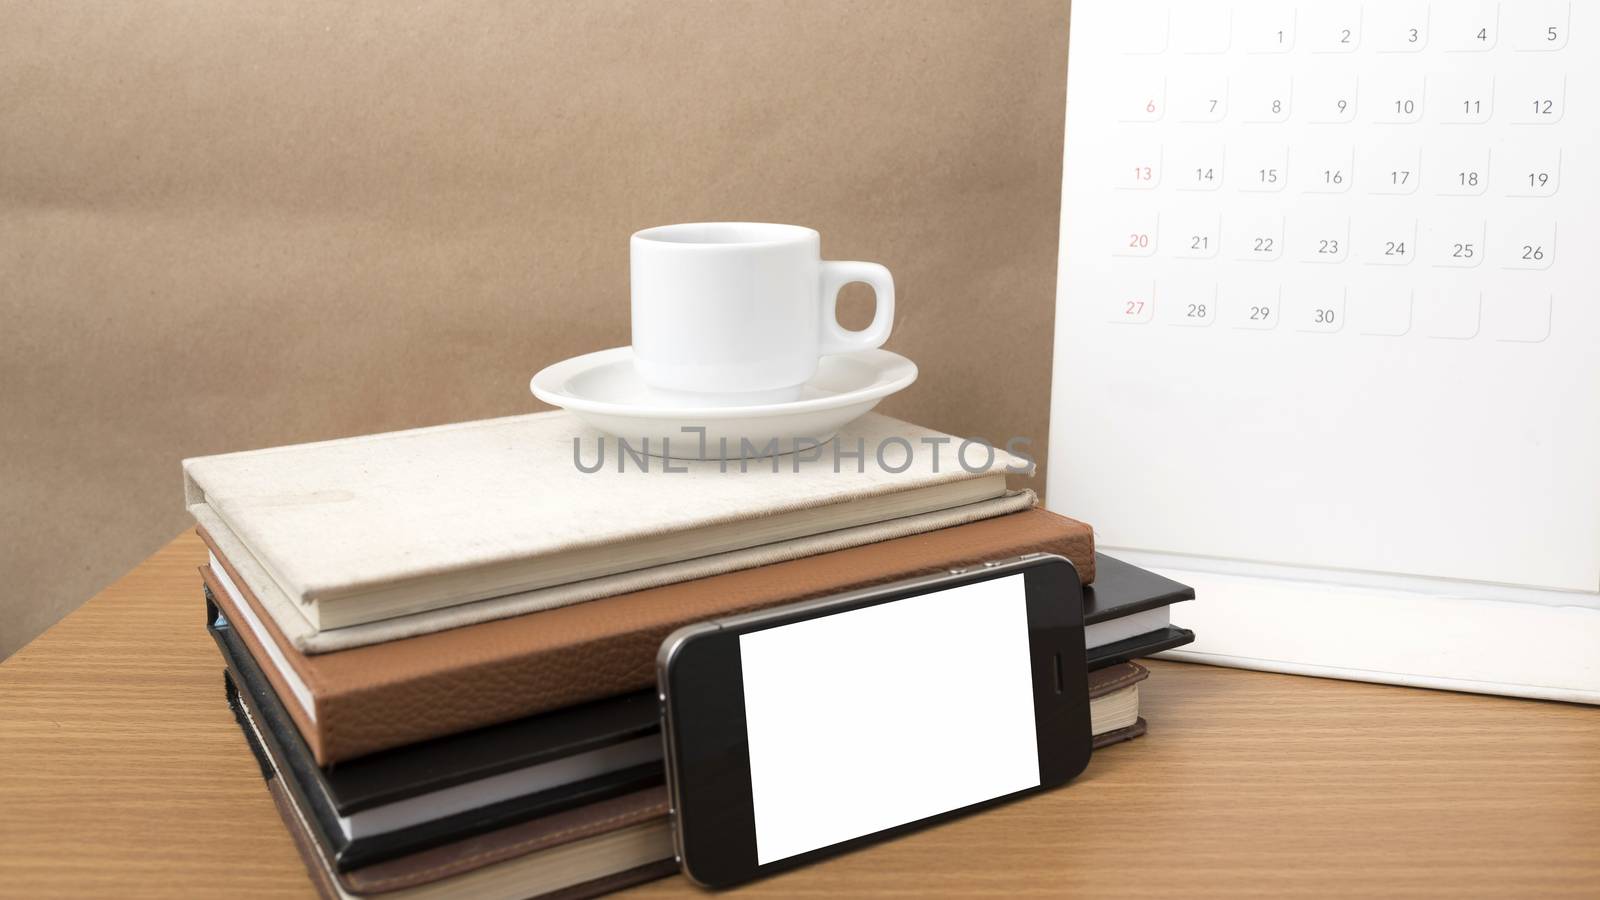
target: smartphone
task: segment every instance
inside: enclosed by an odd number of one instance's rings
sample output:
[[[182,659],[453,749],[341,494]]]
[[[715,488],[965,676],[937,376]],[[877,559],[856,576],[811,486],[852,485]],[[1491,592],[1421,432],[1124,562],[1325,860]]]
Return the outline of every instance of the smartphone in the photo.
[[[1030,555],[685,627],[666,639],[657,658],[665,748],[679,862],[686,876],[704,887],[721,888],[763,877],[1069,781],[1084,769],[1092,751],[1080,582],[1072,563],[1058,555]]]

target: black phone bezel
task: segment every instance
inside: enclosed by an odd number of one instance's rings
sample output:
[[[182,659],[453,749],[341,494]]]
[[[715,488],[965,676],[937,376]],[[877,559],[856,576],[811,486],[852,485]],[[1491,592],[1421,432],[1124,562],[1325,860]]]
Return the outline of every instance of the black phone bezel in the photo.
[[[1082,616],[1082,588],[1074,566],[1062,557],[1042,555],[1005,564],[995,564],[843,596],[832,602],[806,602],[786,610],[727,619],[685,629],[664,643],[660,671],[668,765],[680,864],[688,878],[708,888],[727,887],[781,872],[1066,783],[1086,767],[1092,746]],[[739,635],[1021,573],[1025,580],[1040,785],[762,865],[758,864],[739,643]]]

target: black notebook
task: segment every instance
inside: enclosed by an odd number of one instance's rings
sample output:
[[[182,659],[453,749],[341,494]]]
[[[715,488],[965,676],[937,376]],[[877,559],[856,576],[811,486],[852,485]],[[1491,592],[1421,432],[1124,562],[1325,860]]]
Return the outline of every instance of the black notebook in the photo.
[[[208,628],[217,643],[238,690],[248,692],[259,733],[283,765],[286,785],[313,820],[318,838],[337,871],[347,871],[517,823],[663,783],[657,698],[649,690],[391,750],[321,770],[268,682],[229,623],[208,602]]]
[[[1095,553],[1095,582],[1083,588],[1086,638],[1091,645],[1087,652],[1088,667],[1094,669],[1142,657],[1193,642],[1193,631],[1170,625],[1170,608],[1172,604],[1196,598],[1193,588],[1101,553]]]

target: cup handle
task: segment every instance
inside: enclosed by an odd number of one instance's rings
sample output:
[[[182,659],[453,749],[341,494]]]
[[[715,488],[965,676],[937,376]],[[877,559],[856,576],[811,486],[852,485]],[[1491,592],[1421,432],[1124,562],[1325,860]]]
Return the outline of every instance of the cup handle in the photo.
[[[893,279],[888,269],[880,264],[868,262],[823,260],[821,264],[822,297],[821,354],[833,354],[875,349],[886,341],[892,328],[895,300]],[[843,286],[850,283],[863,283],[872,287],[876,298],[876,307],[872,322],[864,330],[854,331],[843,328],[838,322],[836,312],[838,293]]]

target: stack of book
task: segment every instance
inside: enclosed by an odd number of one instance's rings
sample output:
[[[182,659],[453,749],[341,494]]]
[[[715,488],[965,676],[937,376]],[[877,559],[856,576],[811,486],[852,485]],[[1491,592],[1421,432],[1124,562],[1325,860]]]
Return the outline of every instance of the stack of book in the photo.
[[[1027,464],[998,450],[981,468],[955,464],[946,435],[877,415],[863,416],[821,452],[750,461],[665,462],[628,453],[557,412],[185,460],[186,499],[211,556],[202,570],[209,628],[225,660],[225,695],[257,757],[275,803],[320,890],[329,897],[573,897],[597,894],[675,871],[665,792],[653,661],[664,637],[685,624],[1026,553],[1051,552],[1071,559],[1085,581],[1093,725],[1097,747],[1141,735],[1137,686],[1149,673],[1131,660],[1193,639],[1168,621],[1169,604],[1194,596],[1186,587],[1095,553],[1090,526],[1035,507],[1032,492],[1007,490],[1006,474]]]

